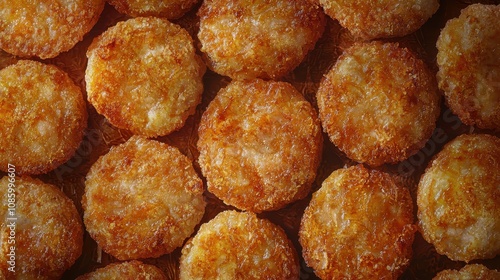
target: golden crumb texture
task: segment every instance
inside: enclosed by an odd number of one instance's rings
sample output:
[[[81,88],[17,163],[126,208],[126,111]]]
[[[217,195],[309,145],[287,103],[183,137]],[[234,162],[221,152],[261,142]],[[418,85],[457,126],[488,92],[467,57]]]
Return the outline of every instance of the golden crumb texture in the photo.
[[[70,159],[80,144],[87,124],[87,113],[85,101],[81,90],[66,73],[55,66],[27,60],[20,60],[15,64],[0,70],[0,170],[5,171],[9,163],[15,165],[19,174],[40,174],[48,172]]]
[[[334,19],[337,19],[342,26],[346,28],[356,37],[362,40],[368,40],[380,38],[400,37],[412,33],[421,27],[439,8],[439,0],[382,0],[376,1],[354,0],[319,0],[320,5],[324,8],[325,13]]]
[[[275,79],[286,74],[300,64],[308,52],[314,48],[316,42],[322,34],[326,23],[325,16],[319,7],[308,0],[285,1],[281,0],[259,0],[255,1],[239,0],[205,0],[198,11],[200,26],[198,37],[201,43],[201,50],[205,55],[206,64],[217,73],[236,79],[250,79],[254,78]]]
[[[437,76],[440,88],[444,91],[447,103],[450,108],[460,119],[464,123],[468,125],[475,125],[480,128],[500,130],[500,23],[500,5],[473,4],[462,10],[460,16],[448,21],[439,36],[436,45],[438,50],[437,57],[437,62],[439,69]]]
[[[175,148],[163,143],[134,136],[125,143],[114,147],[105,155],[99,158],[87,175],[85,183],[85,191],[82,201],[84,212],[84,221],[87,231],[104,251],[120,260],[157,257],[166,254],[183,245],[185,239],[191,235],[203,216],[206,204],[203,195],[203,184],[194,169],[190,160]]]
[[[472,260],[492,258],[500,253],[500,138],[485,134],[466,134],[457,137],[446,145],[434,158],[421,178],[418,187],[417,199],[419,226],[425,240],[435,246],[437,253],[447,255],[451,260],[468,262]]]
[[[412,245],[417,228],[413,223],[413,205],[409,190],[399,185],[394,176],[380,171],[368,169],[360,165],[336,170],[323,182],[321,188],[314,194],[302,218],[299,234],[299,240],[303,250],[302,254],[308,266],[314,269],[315,274],[322,279],[397,279],[409,265],[412,255]]]
[[[5,176],[0,181],[0,197],[6,202],[11,198],[10,194],[15,194],[15,207],[9,207],[7,203],[1,203],[0,212],[1,217],[15,217],[15,228],[14,243],[9,242],[12,228],[8,227],[12,221],[8,220],[2,221],[0,231],[1,252],[0,257],[0,276],[7,280],[22,279],[60,279],[64,272],[72,266],[82,253],[83,241],[83,227],[81,218],[72,200],[66,196],[61,190],[52,185],[27,176],[15,176],[14,192],[8,192],[11,177]],[[15,273],[8,270],[9,266],[7,262],[11,258],[7,255],[11,252],[11,246],[15,246]]]
[[[489,270],[486,266],[479,264],[468,264],[470,265],[465,265],[462,269],[458,270],[454,270],[450,269],[439,272],[432,280],[496,280],[500,279],[500,273],[496,270]]]
[[[182,250],[182,255],[180,261],[180,280],[225,279],[270,279],[299,279],[299,264],[297,252],[283,230],[278,226],[267,220],[259,218],[251,212],[240,212],[228,210],[220,213],[212,220],[202,225],[196,235],[188,241]]]
[[[320,84],[317,94],[319,113],[324,130],[335,145],[351,159],[374,166],[402,161],[415,153],[423,147],[432,134],[440,111],[440,99],[435,78],[423,62],[409,50],[401,47],[396,43],[386,43],[376,41],[368,43],[356,43],[342,54]]]
[[[109,0],[107,1],[121,13],[136,17],[143,16],[150,16],[163,17],[172,20],[177,19],[181,17],[193,7],[199,0],[129,0]]]
[[[146,264],[140,261],[135,260],[126,262],[118,263],[113,263],[86,274],[78,277],[76,280],[114,280],[118,279],[123,280],[167,280],[166,276],[160,269],[153,265]]]
[[[199,138],[197,145],[200,152],[199,161],[202,172],[207,179],[207,189],[228,204],[244,210],[259,212],[279,209],[292,202],[305,197],[309,192],[321,159],[322,145],[322,138],[320,122],[312,105],[290,84],[283,82],[254,80],[250,81],[234,81],[220,91],[204,113],[198,130]]]
[[[118,23],[94,39],[87,52],[88,62],[85,75],[86,86],[89,102],[116,127],[129,130],[135,134],[151,137],[165,135],[182,127],[189,116],[195,113],[196,107],[201,101],[203,86],[202,78],[205,72],[205,66],[195,51],[192,39],[185,29],[164,19],[149,17],[139,17]]]
[[[0,2],[0,48],[9,53],[22,57],[38,57],[42,59],[53,58],[62,52],[67,51],[72,48],[75,44],[82,40],[84,35],[89,32],[97,21],[104,7],[105,0],[41,0],[37,1],[29,0],[8,0]]]

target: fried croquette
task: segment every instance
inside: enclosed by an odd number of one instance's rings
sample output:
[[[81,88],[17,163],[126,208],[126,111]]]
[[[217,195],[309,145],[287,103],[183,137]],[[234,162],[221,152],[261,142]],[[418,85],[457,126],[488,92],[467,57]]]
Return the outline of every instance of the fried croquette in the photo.
[[[334,19],[337,19],[341,25],[349,30],[353,36],[363,40],[368,40],[380,38],[400,37],[412,33],[421,27],[439,8],[439,0],[388,0],[376,1],[354,0],[319,0],[320,5],[324,8],[325,13]]]
[[[492,258],[500,253],[500,139],[494,136],[483,134],[476,135],[462,135],[449,142],[436,156],[432,161],[421,178],[418,186],[417,199],[419,226],[425,240],[435,246],[437,253],[445,255],[453,260],[467,262],[478,259]]]
[[[214,219],[202,225],[196,235],[186,243],[182,250],[180,262],[180,280],[211,279],[299,279],[299,264],[297,252],[283,230],[278,226],[265,219],[257,218],[255,214],[248,212],[225,211],[218,214]]]
[[[84,212],[84,223],[90,235],[104,251],[120,260],[157,257],[170,252],[183,244],[184,240],[192,234],[196,225],[200,222],[205,210],[205,203],[203,195],[203,184],[194,169],[190,160],[175,148],[163,143],[134,136],[125,143],[114,147],[105,155],[99,158],[87,175],[85,183],[85,191],[82,201]]]
[[[496,280],[500,279],[500,273],[496,270],[489,270],[486,266],[479,264],[470,264],[466,265],[461,269],[459,271],[450,269],[439,272],[432,280]]]
[[[438,50],[437,57],[437,62],[439,69],[437,76],[440,88],[444,91],[447,103],[450,108],[460,119],[463,123],[485,129],[500,129],[500,14],[500,5],[493,5],[473,4],[462,10],[461,15],[457,18],[449,20],[441,32],[436,44]]]
[[[235,0],[205,0],[199,10],[200,26],[198,37],[201,43],[201,50],[205,55],[205,59],[208,66],[217,73],[236,79],[251,79],[255,78],[274,79],[281,77],[299,65],[309,51],[313,49],[316,42],[322,34],[326,23],[326,19],[320,8],[308,0],[296,0],[292,1],[278,0],[257,1]]]
[[[320,84],[317,94],[319,113],[324,129],[333,143],[351,159],[374,166],[402,161],[415,153],[424,146],[434,129],[440,110],[440,99],[434,75],[428,69],[412,52],[405,48],[400,48],[397,43],[384,43],[375,41],[370,43],[357,43],[343,53]]]
[[[199,138],[197,145],[200,152],[199,161],[202,172],[207,180],[208,190],[228,204],[244,210],[259,212],[279,209],[289,203],[305,197],[309,192],[321,159],[322,143],[321,125],[314,109],[292,85],[284,82],[254,80],[252,81],[234,81],[220,91],[204,113],[198,130]]]
[[[15,64],[0,70],[0,170],[6,171],[8,163],[15,164],[18,174],[39,174],[48,172],[71,158],[81,142],[87,122],[87,114],[85,101],[80,89],[65,72],[52,65],[48,65],[33,61],[21,60]]]
[[[31,57],[36,56],[43,59],[55,57],[62,52],[67,51],[73,47],[76,43],[82,40],[84,35],[92,28],[97,21],[104,7],[105,0],[68,0],[64,1],[44,0],[35,1],[23,0],[11,0],[7,1],[0,1],[0,48],[9,53],[22,57]]]
[[[133,133],[149,137],[154,137],[167,134],[182,127],[189,115],[192,115],[200,102],[203,89],[202,77],[205,71],[205,66],[195,51],[192,39],[186,30],[164,19],[140,17],[117,23],[95,39],[87,51],[88,63],[85,76],[89,102],[116,127],[129,130]]]
[[[409,264],[412,253],[412,245],[416,228],[413,222],[413,205],[409,190],[397,184],[395,179],[391,175],[379,171],[366,169],[361,165],[336,170],[324,181],[320,190],[314,193],[311,201],[302,218],[299,234],[299,240],[303,250],[303,256],[307,264],[314,269],[316,275],[322,279],[397,279],[404,271]]]
[[[1,246],[0,263],[0,270],[6,280],[15,279],[59,279],[66,270],[70,268],[81,254],[83,245],[83,225],[79,214],[74,204],[61,190],[54,186],[26,176],[5,176],[0,181],[0,196],[4,202],[0,207],[0,215],[6,219],[1,222],[0,242]],[[14,267],[14,273],[8,268]]]
[[[78,277],[76,280],[113,280],[117,279],[124,280],[167,280],[167,278],[163,272],[160,269],[153,265],[145,264],[136,260],[120,263],[113,263],[89,273]]]
[[[180,18],[194,6],[198,1],[198,0],[126,0],[109,0],[107,1],[121,13],[136,17],[143,16],[150,16],[163,17],[171,20]]]

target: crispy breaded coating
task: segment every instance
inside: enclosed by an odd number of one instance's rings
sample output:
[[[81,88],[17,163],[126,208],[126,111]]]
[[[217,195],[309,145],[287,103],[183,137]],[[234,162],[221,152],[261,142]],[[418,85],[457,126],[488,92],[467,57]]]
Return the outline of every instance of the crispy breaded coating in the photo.
[[[418,214],[420,230],[425,240],[435,246],[437,253],[445,255],[453,260],[468,262],[472,260],[492,258],[500,253],[500,139],[494,136],[483,134],[476,135],[462,135],[449,142],[437,155],[429,165],[419,182],[417,196]]]
[[[440,110],[439,104],[440,98],[434,76],[422,61],[406,48],[400,48],[397,43],[384,43],[375,41],[370,43],[357,43],[345,51],[322,81],[317,93],[319,112],[323,127],[333,143],[351,159],[374,166],[402,161],[415,153],[424,146],[434,129]]]
[[[167,280],[167,278],[163,272],[160,269],[153,265],[145,264],[136,260],[120,263],[113,263],[86,274],[78,277],[76,280],[113,280],[117,279],[124,280]]]
[[[55,57],[60,53],[69,50],[78,42],[82,40],[84,35],[92,28],[97,21],[104,7],[105,0],[40,0],[36,1],[24,0],[8,0],[0,1],[0,48],[11,54],[23,57],[29,57],[36,56],[43,59]]]
[[[121,13],[136,17],[141,16],[152,16],[163,17],[171,20],[180,18],[182,16],[192,8],[199,0],[107,0],[112,5]]]
[[[255,80],[251,81],[234,81],[220,91],[204,113],[198,130],[199,138],[197,145],[200,152],[199,161],[202,172],[207,179],[208,190],[228,204],[244,210],[259,212],[279,209],[289,203],[305,197],[308,193],[315,178],[321,157],[322,145],[321,125],[314,109],[292,85],[284,82]]]
[[[459,271],[450,269],[439,272],[432,280],[496,280],[500,279],[500,273],[496,270],[489,270],[486,266],[479,264],[470,264],[466,265],[461,269]]]
[[[412,254],[412,245],[416,228],[413,222],[413,203],[408,189],[398,185],[391,175],[379,171],[367,169],[361,165],[336,170],[322,183],[322,187],[315,193],[302,218],[299,234],[299,240],[303,249],[303,256],[307,264],[314,269],[316,275],[322,279],[397,279],[404,271],[409,264]]]
[[[80,89],[70,78],[67,74],[55,66],[27,60],[21,60],[15,64],[0,70],[0,170],[6,171],[8,163],[15,164],[18,174],[39,174],[48,172],[70,159],[81,142],[87,122],[87,112],[84,98]]]
[[[205,71],[205,67],[195,50],[192,39],[186,30],[164,19],[150,17],[146,18],[140,17],[121,22],[110,28],[94,40],[87,52],[88,62],[85,77],[89,102],[116,127],[129,130],[136,134],[151,137],[165,135],[182,127],[189,115],[192,115],[200,102],[203,89],[202,77]]]
[[[363,40],[368,40],[378,38],[400,37],[412,33],[421,27],[439,8],[439,0],[380,0],[376,1],[354,0],[319,0],[320,5],[324,8],[326,14],[333,18],[338,20],[342,26],[346,28],[356,37]]]
[[[309,51],[313,49],[316,42],[322,34],[325,27],[326,19],[320,8],[309,0],[296,0],[292,1],[282,0],[253,1],[239,0],[205,0],[198,12],[200,19],[200,29],[198,35],[201,45],[201,51],[205,53],[205,59],[209,67],[217,73],[236,79],[270,78],[275,79],[284,75],[299,65]]]
[[[203,184],[194,169],[190,160],[175,148],[156,141],[134,136],[125,143],[114,147],[105,155],[99,158],[89,171],[85,183],[85,191],[82,201],[84,212],[84,222],[90,235],[105,252],[121,260],[158,257],[172,251],[183,244],[184,240],[192,234],[196,225],[200,222],[205,210],[205,203],[203,195]]]
[[[297,252],[283,230],[278,226],[267,220],[258,218],[250,212],[224,211],[208,222],[202,225],[196,235],[186,243],[182,250],[182,255],[180,261],[180,280],[211,279],[269,279],[299,279],[299,264]]]
[[[480,128],[489,129],[500,129],[500,14],[500,5],[493,5],[473,4],[462,10],[461,15],[457,18],[449,20],[441,32],[436,45],[438,50],[437,61],[439,68],[437,75],[439,86],[445,93],[447,103],[450,108],[460,119],[464,123],[468,125],[475,125]]]
[[[14,279],[60,279],[64,271],[70,268],[82,253],[83,239],[83,225],[79,214],[73,202],[59,189],[53,185],[44,183],[40,180],[25,176],[15,176],[12,182],[12,177],[6,176],[0,180],[0,197],[3,202],[0,207],[0,215],[6,219],[1,222],[0,241],[1,246],[0,259],[0,270],[7,280]],[[11,246],[15,247],[14,251],[15,259],[15,274],[8,270],[11,251]],[[9,183],[13,184],[14,193],[9,191]],[[11,222],[15,222],[15,228],[8,227]],[[14,221],[7,219],[14,217]],[[15,234],[10,233],[13,229]],[[12,203],[9,207],[8,201]]]

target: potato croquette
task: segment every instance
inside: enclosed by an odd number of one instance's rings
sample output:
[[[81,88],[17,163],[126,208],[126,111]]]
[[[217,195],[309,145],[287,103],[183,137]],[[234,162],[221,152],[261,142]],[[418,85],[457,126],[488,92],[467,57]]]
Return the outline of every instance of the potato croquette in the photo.
[[[225,211],[218,214],[215,218],[201,226],[197,234],[183,246],[180,262],[180,280],[211,279],[295,279],[299,279],[299,264],[297,252],[283,230],[278,226],[265,219],[257,218],[255,214],[248,212]]]
[[[194,6],[199,0],[146,0],[148,1],[140,0],[107,0],[112,5],[121,13],[136,17],[141,16],[152,16],[163,17],[171,20],[180,18],[182,16]]]
[[[500,279],[500,273],[496,270],[489,270],[486,266],[479,264],[470,264],[465,266],[458,271],[456,270],[445,270],[438,273],[432,280],[496,280]]]
[[[417,226],[413,225],[412,200],[408,189],[398,185],[391,175],[379,171],[366,169],[361,165],[336,170],[324,181],[320,190],[314,193],[311,201],[302,218],[299,234],[299,240],[303,250],[303,256],[307,264],[314,269],[316,275],[322,279],[397,279],[404,271],[409,264],[412,253],[412,245]]]
[[[320,84],[317,94],[319,113],[324,128],[333,143],[351,159],[374,166],[402,161],[417,152],[425,143],[432,134],[440,111],[440,99],[435,78],[422,61],[406,48],[400,48],[397,43],[370,42],[372,43],[357,43],[345,51]]]
[[[0,272],[7,280],[14,279],[59,279],[66,270],[70,268],[81,254],[83,245],[83,225],[79,214],[74,204],[61,190],[54,186],[26,176],[20,177],[5,176],[0,181],[0,196],[4,202],[0,207],[0,215],[6,219],[1,222],[0,242],[1,246],[0,263]],[[14,273],[8,269],[12,266],[7,262],[12,260],[10,254],[14,254]],[[15,247],[13,251],[11,247]]]
[[[461,15],[457,18],[449,20],[441,32],[437,42],[437,62],[439,69],[437,76],[440,88],[444,91],[447,103],[450,108],[460,119],[463,123],[485,129],[500,129],[500,14],[500,5],[493,5],[473,4],[462,10]]]
[[[284,82],[254,80],[252,81],[234,81],[220,91],[204,113],[198,130],[199,138],[197,145],[200,152],[199,161],[202,172],[207,180],[208,190],[228,204],[244,210],[259,212],[279,209],[289,203],[305,197],[309,192],[321,159],[322,143],[321,125],[314,109],[292,85]]]
[[[85,183],[85,191],[82,201],[84,212],[84,223],[90,235],[104,251],[120,260],[157,257],[170,252],[183,245],[184,240],[192,234],[196,225],[200,222],[205,210],[205,203],[203,195],[203,183],[196,173],[190,160],[175,148],[156,141],[134,136],[125,143],[114,147],[105,155],[99,158],[89,171]]]
[[[418,187],[417,198],[419,225],[424,239],[435,246],[437,253],[445,255],[453,260],[468,262],[472,260],[492,258],[500,253],[500,139],[494,136],[480,134],[476,135],[462,135],[449,142],[436,156],[427,168],[420,181]]]
[[[87,114],[85,101],[80,89],[70,78],[66,73],[54,66],[26,60],[21,60],[15,64],[0,70],[0,170],[6,171],[8,163],[15,164],[18,174],[39,174],[48,172],[70,159],[78,147],[83,137],[84,130],[87,124]]]
[[[75,280],[113,280],[117,279],[124,280],[167,280],[167,277],[165,275],[160,269],[153,265],[145,264],[136,260],[120,263],[114,263],[107,265],[107,266],[81,276]]]
[[[203,89],[202,77],[205,71],[205,67],[198,55],[196,55],[192,39],[186,30],[164,19],[156,18],[144,18],[140,17],[121,22],[110,28],[94,40],[87,52],[88,62],[85,77],[89,102],[116,127],[129,130],[133,133],[149,137],[154,137],[167,134],[182,127],[189,115],[192,115],[200,102]]]
[[[36,56],[43,59],[55,57],[62,52],[67,51],[73,47],[76,43],[82,40],[84,35],[92,28],[97,21],[104,7],[105,0],[68,0],[64,1],[44,0],[35,1],[23,0],[11,0],[7,1],[0,1],[0,48],[9,53],[22,57],[29,57]]]
[[[326,19],[320,8],[308,0],[296,0],[292,1],[278,0],[259,0],[255,1],[239,0],[205,0],[198,12],[200,19],[200,29],[198,35],[207,65],[217,73],[236,79],[251,79],[255,78],[274,79],[281,77],[299,65],[309,51],[313,49],[316,42],[322,34],[326,23]]]
[[[324,8],[325,13],[334,19],[337,19],[341,25],[349,30],[353,36],[363,40],[368,40],[378,38],[400,37],[412,33],[421,27],[439,8],[439,0],[388,0],[376,1],[354,0],[319,0],[320,5]]]

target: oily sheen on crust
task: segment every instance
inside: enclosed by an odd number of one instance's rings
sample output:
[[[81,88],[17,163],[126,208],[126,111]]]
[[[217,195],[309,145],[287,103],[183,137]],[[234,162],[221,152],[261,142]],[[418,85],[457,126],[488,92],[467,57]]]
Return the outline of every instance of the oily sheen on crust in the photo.
[[[0,278],[3,274],[6,280],[17,279],[39,279],[43,280],[60,279],[64,272],[72,266],[82,253],[83,241],[83,225],[79,214],[73,202],[59,189],[55,186],[27,176],[16,176],[14,184],[15,192],[15,243],[9,243],[8,239],[11,229],[7,227],[7,221],[1,223],[0,236],[1,251],[0,258]],[[10,177],[6,176],[0,179],[0,197],[3,201],[8,202],[8,186]],[[8,262],[11,245],[15,247],[15,273],[8,271]],[[8,204],[1,203],[0,213],[1,217],[8,217]]]
[[[369,43],[357,43],[346,50],[321,82],[317,94],[319,113],[324,130],[335,145],[351,159],[374,166],[379,166],[385,163],[394,163],[404,160],[421,149],[432,134],[440,111],[439,103],[440,99],[435,78],[423,62],[408,49],[399,47],[398,43],[386,43],[374,41]]]
[[[493,129],[500,130],[500,39],[500,23],[500,5],[493,5],[473,4],[462,10],[460,17],[449,20],[441,32],[436,44],[438,50],[437,61],[439,68],[437,75],[439,86],[445,93],[446,101],[451,110],[457,115],[463,123],[485,129]]]
[[[214,219],[202,225],[196,235],[188,241],[182,250],[182,254],[180,262],[180,280],[227,279],[246,279],[250,280],[267,279],[299,279],[299,265],[297,252],[283,230],[278,226],[265,219],[261,219],[251,212],[224,211],[218,214]]]
[[[176,149],[163,143],[134,136],[126,142],[112,148],[110,152],[98,159],[91,168],[86,178],[84,195],[82,199],[85,226],[91,237],[101,246],[104,251],[120,260],[157,257],[171,252],[182,245],[185,239],[191,235],[203,216],[206,204],[203,195],[203,184],[194,169],[190,160]]]
[[[470,135],[464,134],[447,143],[431,162],[422,176],[418,186],[417,198],[419,225],[422,235],[427,242],[433,244],[439,254],[443,254],[453,260],[467,262],[478,259],[492,258],[500,253],[500,138],[485,134],[476,134]]]
[[[11,54],[22,57],[31,57],[36,56],[42,59],[53,58],[62,52],[67,51],[73,47],[76,43],[82,40],[84,35],[89,32],[97,21],[104,7],[105,0],[69,0],[65,1],[47,0],[30,1],[24,0],[12,0],[10,1],[0,1],[0,48]]]
[[[413,222],[413,205],[409,190],[399,185],[393,176],[380,171],[367,169],[361,165],[336,170],[323,182],[320,190],[314,193],[309,205],[305,210],[300,226],[299,239],[303,249],[302,254],[308,266],[314,269],[315,274],[322,279],[397,279],[409,265],[412,254],[412,245],[416,228]]]
[[[205,54],[204,58],[208,66],[217,73],[236,79],[251,79],[255,78],[276,79],[281,77],[299,65],[309,51],[313,49],[316,42],[322,34],[325,27],[325,17],[319,7],[307,0],[284,1],[280,0],[260,0],[256,1],[236,0],[208,0],[203,2],[198,12],[200,19],[200,26],[198,37],[201,43],[201,51]]]
[[[50,171],[71,158],[83,138],[84,130],[87,125],[87,113],[85,101],[81,90],[71,79],[67,74],[55,66],[27,60],[21,60],[15,64],[0,70],[0,170],[7,171],[8,164],[14,164],[19,174],[42,174]]]
[[[133,133],[149,137],[154,137],[168,134],[182,127],[188,117],[194,113],[197,106],[200,102],[203,89],[202,78],[205,72],[205,67],[200,57],[196,54],[192,39],[186,30],[164,19],[149,17],[139,17],[118,23],[94,39],[87,52],[88,63],[85,75],[86,86],[89,102],[116,127],[129,130]]]
[[[320,124],[314,109],[292,85],[284,82],[254,80],[252,81],[234,81],[220,91],[204,113],[198,130],[199,138],[197,145],[200,152],[199,161],[202,173],[207,178],[207,189],[226,203],[248,211],[259,212],[279,209],[292,202],[305,197],[308,193],[315,178],[321,157],[322,145],[322,137]]]

